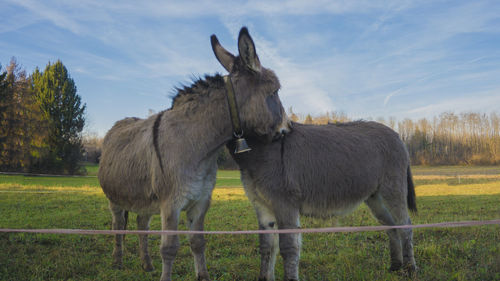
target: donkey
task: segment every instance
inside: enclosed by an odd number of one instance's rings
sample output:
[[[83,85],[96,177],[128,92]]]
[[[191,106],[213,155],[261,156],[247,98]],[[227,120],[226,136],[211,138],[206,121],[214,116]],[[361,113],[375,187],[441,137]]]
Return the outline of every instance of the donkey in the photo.
[[[288,130],[288,120],[277,94],[280,84],[274,72],[261,66],[253,41],[248,32],[244,26],[240,31],[238,39],[239,56],[234,56],[222,47],[215,35],[211,35],[211,44],[216,57],[230,75],[224,77],[220,75],[208,76],[195,82],[189,87],[177,89],[178,93],[173,99],[171,108],[145,119],[133,118],[126,118],[116,123],[107,134],[103,143],[103,149],[98,177],[102,188],[108,199],[112,218],[112,230],[125,230],[129,211],[137,213],[138,230],[148,230],[151,216],[160,212],[163,230],[177,230],[180,212],[185,209],[187,216],[187,224],[191,230],[203,230],[204,217],[209,206],[212,192],[215,184],[217,167],[216,160],[220,149],[234,138],[227,97],[226,88],[230,84],[239,109],[240,126],[245,135],[266,142]],[[179,238],[175,235],[162,235],[161,240],[160,252],[162,259],[162,271],[161,280],[171,280],[172,267],[179,245]],[[203,235],[190,235],[191,250],[194,256],[195,270],[198,280],[209,280],[204,252],[205,244]],[[140,254],[143,270],[150,271],[154,269],[148,250],[147,235],[139,235]],[[116,235],[113,255],[114,265],[122,267],[123,243],[124,235]]]
[[[364,201],[375,216],[383,225],[397,225],[412,224],[407,209],[416,212],[416,198],[409,163],[409,157],[404,145],[397,134],[391,129],[379,123],[358,121],[357,122],[322,125],[304,125],[293,122],[291,132],[283,136],[280,142],[264,143],[256,139],[248,139],[253,151],[243,154],[231,154],[241,169],[241,177],[246,194],[256,210],[260,229],[292,229],[300,227],[299,214],[317,217],[339,216],[351,212]],[[261,234],[259,238],[261,259],[260,280],[274,280],[274,266],[279,240],[279,249],[284,261],[284,272],[285,280],[298,280],[298,270],[301,241],[300,234]],[[411,271],[416,271],[416,266],[413,254],[412,229],[393,229],[387,231],[390,242],[391,264],[390,270],[394,271],[403,267]]]

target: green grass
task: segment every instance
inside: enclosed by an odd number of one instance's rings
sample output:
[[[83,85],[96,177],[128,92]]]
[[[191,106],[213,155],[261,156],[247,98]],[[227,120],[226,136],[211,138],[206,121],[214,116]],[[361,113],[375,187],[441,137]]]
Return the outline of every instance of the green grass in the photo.
[[[14,175],[6,175],[0,174],[0,185],[25,186],[36,186],[49,187],[53,186],[60,187],[81,187],[85,186],[94,187],[100,187],[99,182],[96,176],[98,167],[96,166],[91,168],[88,176],[77,176],[73,177],[69,176],[65,176],[61,177],[57,176],[36,176]],[[239,171],[218,171],[216,185],[218,187],[234,187],[241,186],[240,176]]]
[[[84,166],[86,170],[88,176],[97,176],[98,171],[99,167],[99,165],[98,164],[86,162],[85,164],[84,162]]]
[[[12,175],[0,175],[0,184],[6,184],[16,186],[36,186],[49,187],[53,186],[62,187],[74,187],[89,186],[98,187],[99,185],[98,181],[96,177],[65,177],[43,176],[34,176]]]
[[[140,266],[137,237],[132,235],[126,237],[124,258],[125,270],[117,270],[110,268],[113,237],[108,235],[62,235],[15,233],[0,233],[0,280],[158,280],[161,273],[161,259],[159,255],[159,236],[150,236],[150,251],[157,270],[151,273],[143,272]],[[0,176],[0,228],[45,228],[110,229],[111,217],[108,210],[107,201],[97,184],[76,185],[84,180],[68,183],[72,178],[65,177],[45,179],[41,177],[20,182],[16,179]],[[414,231],[415,252],[417,263],[420,269],[416,280],[500,280],[500,226],[420,229]],[[301,280],[408,280],[403,276],[388,272],[389,262],[388,239],[384,232],[364,232],[356,233],[304,234],[300,270]],[[500,219],[500,180],[474,184],[450,185],[440,180],[423,186],[417,186],[417,201],[419,213],[411,217],[416,224],[450,221]],[[210,275],[215,280],[257,280],[259,270],[258,235],[207,236],[207,259]],[[241,187],[226,187],[238,185],[239,172],[235,171],[220,171],[211,207],[206,216],[206,230],[247,230],[258,228],[253,208],[246,198]],[[315,227],[377,225],[366,207],[362,206],[352,214],[343,218],[325,220],[302,218],[302,228]],[[194,280],[193,262],[187,237],[181,235],[181,246],[174,264],[174,280]],[[283,278],[282,261],[279,256],[276,268],[276,281]],[[151,229],[160,229],[159,216],[154,216],[151,225]],[[131,213],[129,229],[136,229],[135,215]],[[184,213],[181,218],[180,229],[186,229]]]

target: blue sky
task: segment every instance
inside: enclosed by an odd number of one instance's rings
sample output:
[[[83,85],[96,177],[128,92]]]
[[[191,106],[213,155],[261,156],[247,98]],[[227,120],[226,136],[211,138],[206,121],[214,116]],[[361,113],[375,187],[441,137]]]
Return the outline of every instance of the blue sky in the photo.
[[[396,117],[398,121],[407,118],[430,118],[446,111],[461,112],[472,111],[489,113],[500,109],[500,1],[372,1],[368,0],[330,1],[162,1],[0,0],[0,63],[5,67],[13,55],[29,73],[37,66],[43,69],[49,61],[63,60],[78,88],[78,93],[87,105],[88,125],[86,130],[103,136],[115,121],[129,116],[146,117],[150,109],[157,111],[170,107],[174,87],[189,83],[194,76],[225,72],[212,53],[209,37],[215,33],[225,48],[236,54],[236,37],[242,25],[248,26],[262,64],[276,72],[282,84],[280,95],[285,108],[293,107],[295,113],[318,115],[330,111],[342,111],[352,118]]]

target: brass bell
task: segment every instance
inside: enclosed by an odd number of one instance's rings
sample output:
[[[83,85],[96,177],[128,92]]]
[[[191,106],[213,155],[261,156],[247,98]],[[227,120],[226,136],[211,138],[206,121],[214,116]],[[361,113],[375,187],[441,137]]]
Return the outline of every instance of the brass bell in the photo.
[[[251,149],[247,144],[246,140],[243,138],[237,138],[236,141],[236,147],[234,153],[237,154],[245,152],[252,150]]]

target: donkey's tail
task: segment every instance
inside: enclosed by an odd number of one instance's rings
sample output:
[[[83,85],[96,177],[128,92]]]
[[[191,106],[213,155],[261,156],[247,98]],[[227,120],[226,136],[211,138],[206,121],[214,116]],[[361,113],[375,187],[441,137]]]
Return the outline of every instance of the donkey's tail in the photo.
[[[408,167],[407,170],[407,185],[408,189],[407,198],[407,202],[409,210],[415,213],[417,213],[416,200],[415,187],[413,182],[411,170],[409,165]]]

